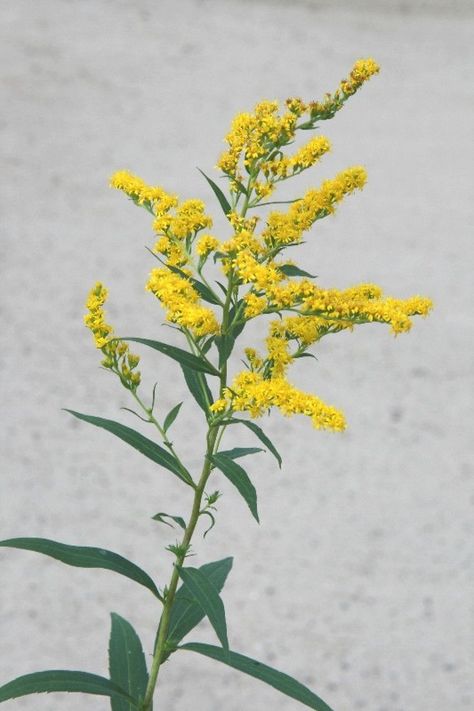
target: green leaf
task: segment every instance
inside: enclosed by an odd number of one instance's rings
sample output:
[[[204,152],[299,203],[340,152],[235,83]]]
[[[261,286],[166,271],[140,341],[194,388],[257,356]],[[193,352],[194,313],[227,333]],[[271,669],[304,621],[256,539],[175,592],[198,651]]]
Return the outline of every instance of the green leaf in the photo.
[[[232,210],[231,206],[228,201],[224,194],[217,184],[208,177],[202,170],[198,168],[199,171],[207,181],[214,193],[226,217]]]
[[[0,687],[0,702],[27,695],[38,693],[63,692],[73,692],[122,698],[133,708],[138,708],[136,701],[129,696],[126,692],[114,683],[103,677],[86,672],[63,670],[50,670],[24,675]]]
[[[227,654],[222,648],[208,644],[196,643],[188,643],[179,647],[180,650],[193,651],[225,664],[237,670],[247,674],[268,684],[287,696],[296,700],[316,711],[333,711],[330,707],[318,696],[305,686],[288,675],[253,659],[238,653],[231,651]]]
[[[215,342],[218,350],[219,356],[219,367],[221,369],[228,359],[233,349],[235,342],[235,338],[232,334],[228,334],[221,336],[215,336]]]
[[[213,401],[213,397],[206,380],[205,375],[182,365],[181,368],[188,388],[196,401],[206,415],[206,419],[209,415],[209,406]]]
[[[173,526],[166,521],[163,520],[163,518],[169,518],[179,525],[183,530],[187,528],[184,520],[182,517],[170,515],[162,512],[153,515],[152,519],[163,523],[169,526]]]
[[[304,352],[294,356],[295,359],[304,358],[311,358],[317,361],[318,360],[316,356],[313,354],[306,352]]]
[[[222,454],[231,459],[235,459],[257,453],[264,451],[266,451],[261,448],[257,448],[253,447],[249,448],[236,447],[229,450],[223,450],[217,454]]]
[[[189,593],[186,587],[183,584],[177,591],[171,611],[168,632],[168,640],[171,645],[175,646],[193,629],[198,625],[200,621],[204,618],[205,614],[201,607]],[[222,590],[227,577],[232,567],[233,558],[229,557],[224,559],[203,565],[198,569],[203,573],[218,592]],[[168,651],[165,656],[165,660],[172,652]]]
[[[172,408],[167,415],[164,421],[163,428],[166,433],[175,420],[178,414],[183,403],[181,402]]]
[[[261,428],[253,422],[248,420],[243,420],[239,418],[232,418],[228,423],[239,423],[244,425],[253,432],[275,457],[277,459],[280,469],[282,464],[282,459],[279,453],[271,441]]]
[[[200,606],[208,618],[215,631],[217,636],[221,643],[223,648],[228,651],[229,647],[224,606],[219,594],[214,585],[209,580],[205,573],[197,568],[189,567],[182,567],[177,570],[185,586]]]
[[[215,340],[215,336],[210,336],[205,342],[200,345],[200,349],[203,354],[205,354],[209,351],[213,344]]]
[[[179,362],[181,365],[196,371],[202,372],[220,377],[219,371],[206,359],[199,357],[180,348],[158,341],[140,338],[129,337],[125,337],[120,340],[137,342],[150,347],[162,353]]]
[[[201,515],[205,515],[211,519],[211,523],[210,525],[203,534],[203,538],[207,537],[206,536],[215,525],[215,518],[213,514],[209,511],[205,510],[201,512]]]
[[[309,273],[305,271],[294,265],[287,264],[285,265],[278,265],[278,270],[282,272],[287,276],[291,277],[294,276],[299,276],[311,278],[317,278],[317,276]]]
[[[218,298],[207,285],[194,278],[191,278],[192,285],[196,290],[199,294],[201,298],[205,301],[214,305],[218,305],[222,306],[222,301],[218,299]]]
[[[131,698],[136,701],[133,705],[128,701],[120,697],[114,696],[111,700],[111,711],[129,711],[138,705],[140,700],[144,698],[148,682],[148,674],[143,650],[139,637],[130,623],[116,613],[111,613],[111,632],[109,642],[109,666],[110,680],[124,689]]]
[[[65,408],[65,410],[77,418],[106,430],[110,432],[125,442],[156,463],[169,470],[187,484],[192,485],[192,478],[188,471],[167,451],[156,443],[129,427],[115,421],[99,417],[82,414]]]
[[[256,521],[259,522],[257,507],[257,496],[256,491],[245,470],[238,464],[224,454],[219,453],[210,457],[211,462],[222,472],[237,489],[243,497]]]
[[[155,584],[148,574],[136,565],[120,555],[108,550],[94,547],[70,545],[43,538],[22,537],[0,541],[0,546],[27,550],[43,554],[75,567],[107,569],[120,574],[142,585],[151,591],[157,598],[162,599]]]
[[[244,299],[240,299],[230,310],[229,315],[229,322],[232,324],[233,321],[238,312],[240,312],[242,305]],[[242,320],[241,322],[233,326],[230,332],[233,338],[236,339],[241,333],[246,325],[246,321]]]

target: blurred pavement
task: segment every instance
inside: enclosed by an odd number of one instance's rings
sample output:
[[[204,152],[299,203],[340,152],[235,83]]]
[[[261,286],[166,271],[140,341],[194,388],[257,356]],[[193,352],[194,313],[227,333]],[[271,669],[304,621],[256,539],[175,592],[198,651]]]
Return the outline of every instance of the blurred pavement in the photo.
[[[274,416],[262,423],[285,457],[281,472],[270,455],[259,455],[249,467],[259,494],[261,526],[257,527],[240,498],[223,482],[217,528],[203,541],[197,538],[195,565],[234,554],[234,567],[224,592],[231,647],[294,675],[317,692],[337,711],[419,711],[474,708],[472,673],[474,630],[472,532],[474,498],[469,424],[472,419],[472,239],[473,211],[472,90],[474,11],[469,2],[293,2],[218,0],[115,0],[17,0],[0,4],[1,135],[1,379],[2,405],[0,538],[29,535],[112,549],[130,558],[165,584],[172,559],[162,548],[175,539],[172,530],[149,520],[158,510],[185,515],[188,506],[176,480],[106,434],[73,420],[62,407],[136,423],[117,407],[130,405],[125,393],[104,371],[81,318],[86,293],[98,278],[110,287],[110,318],[118,333],[163,338],[162,311],[142,286],[153,263],[143,245],[153,245],[149,217],[107,186],[109,175],[122,167],[183,196],[204,198],[218,215],[211,195],[195,166],[211,174],[232,116],[264,98],[317,98],[334,89],[358,57],[374,56],[383,68],[322,131],[332,139],[333,153],[298,184],[307,187],[351,164],[365,164],[370,179],[364,192],[346,200],[335,217],[319,222],[302,251],[305,266],[325,285],[341,287],[373,280],[398,297],[419,293],[433,297],[436,311],[397,339],[377,325],[321,342],[317,362],[305,361],[298,382],[345,411],[350,427],[343,435],[315,432],[308,422]],[[150,652],[157,609],[147,592],[111,573],[73,569],[31,553],[4,549],[0,554],[0,684],[29,671],[52,668],[80,669],[105,675],[110,610],[130,618]],[[294,710],[299,705],[260,683],[190,654],[177,654],[163,670],[159,709],[186,711]],[[163,412],[187,396],[177,368],[169,360],[142,352],[147,386],[158,380]],[[109,708],[107,698],[41,695],[7,703],[4,709],[90,711]],[[183,457],[193,467],[203,452],[199,413],[187,399],[174,439],[184,438]],[[213,641],[212,631],[204,624],[189,639]]]

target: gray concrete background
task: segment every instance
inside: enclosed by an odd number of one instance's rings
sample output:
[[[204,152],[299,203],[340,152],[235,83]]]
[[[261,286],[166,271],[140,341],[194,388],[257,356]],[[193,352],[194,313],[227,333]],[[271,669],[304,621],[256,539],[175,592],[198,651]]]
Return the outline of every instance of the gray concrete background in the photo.
[[[385,329],[365,327],[320,344],[316,362],[293,378],[345,411],[350,427],[344,435],[314,432],[309,423],[273,417],[263,425],[284,453],[284,469],[279,472],[266,454],[249,466],[259,493],[262,526],[255,525],[242,502],[224,482],[216,532],[196,543],[195,565],[234,553],[235,564],[224,593],[232,647],[292,674],[318,692],[337,711],[414,711],[473,708],[472,511],[468,425],[472,401],[472,43],[472,6],[463,2],[345,3],[202,1],[1,2],[2,296],[2,416],[0,538],[33,535],[116,550],[141,565],[164,584],[172,561],[162,548],[174,539],[172,532],[149,519],[158,510],[185,514],[189,505],[175,480],[105,434],[71,420],[62,407],[113,417],[129,401],[103,370],[82,321],[85,294],[97,278],[110,286],[110,317],[118,332],[165,338],[159,307],[142,287],[152,263],[143,246],[153,244],[148,217],[106,186],[110,173],[124,167],[181,195],[213,200],[194,166],[211,172],[232,116],[263,98],[316,97],[335,87],[357,57],[374,55],[383,69],[323,131],[333,140],[333,153],[301,185],[315,184],[346,166],[363,162],[370,176],[365,192],[345,202],[336,217],[320,222],[304,249],[304,260],[324,285],[341,287],[367,280],[378,282],[394,295],[429,294],[437,310],[410,333],[395,339]],[[111,573],[76,570],[31,553],[3,549],[0,555],[0,682],[39,668],[77,668],[105,675],[110,610],[131,619],[149,652],[158,611],[147,592]],[[184,652],[163,669],[160,710],[296,709],[299,705],[262,684]],[[147,385],[158,379],[163,411],[186,396],[176,368],[168,361],[143,352]],[[5,709],[106,709],[107,699],[71,695],[30,697],[7,703]],[[187,401],[178,427],[189,466],[198,462],[203,448],[197,410]],[[214,640],[205,623],[190,639]]]

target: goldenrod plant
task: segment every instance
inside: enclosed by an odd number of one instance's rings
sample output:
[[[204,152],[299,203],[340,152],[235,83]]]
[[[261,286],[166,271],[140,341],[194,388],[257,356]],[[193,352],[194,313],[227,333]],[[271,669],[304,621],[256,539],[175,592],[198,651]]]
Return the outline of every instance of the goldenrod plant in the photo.
[[[289,247],[297,247],[316,222],[334,213],[347,196],[364,187],[368,176],[362,166],[352,166],[288,202],[270,200],[279,184],[315,166],[331,148],[328,138],[318,134],[299,148],[290,148],[301,131],[315,131],[322,122],[333,117],[368,79],[380,71],[377,63],[371,58],[356,61],[348,77],[321,101],[305,103],[299,98],[289,98],[282,109],[276,101],[261,101],[251,113],[237,114],[226,137],[227,147],[218,160],[222,187],[202,173],[227,219],[227,235],[217,237],[212,231],[213,221],[201,199],[182,200],[160,187],[149,185],[128,171],[115,172],[110,183],[151,215],[156,241],[151,251],[155,261],[145,288],[156,298],[182,341],[180,346],[149,338],[116,336],[103,311],[109,290],[100,282],[88,293],[86,323],[102,356],[102,366],[117,377],[155,436],[150,438],[119,422],[70,410],[71,415],[111,433],[172,474],[193,498],[188,512],[156,513],[154,520],[182,529],[180,539],[166,547],[173,558],[168,580],[155,581],[137,565],[113,552],[99,548],[69,545],[46,539],[18,538],[1,541],[2,546],[37,551],[73,566],[110,569],[136,582],[153,595],[158,605],[156,638],[148,666],[139,637],[129,622],[113,612],[109,645],[109,678],[79,671],[55,670],[26,674],[0,687],[0,702],[38,692],[76,692],[108,696],[113,711],[151,711],[162,668],[176,653],[191,652],[203,655],[263,681],[294,700],[318,711],[330,711],[330,706],[315,693],[286,674],[233,650],[229,644],[221,591],[233,563],[230,557],[195,568],[188,562],[198,521],[206,522],[206,533],[215,525],[220,479],[223,475],[244,499],[253,518],[259,520],[256,490],[241,460],[266,448],[281,466],[280,453],[256,421],[275,407],[285,416],[305,415],[316,428],[341,432],[347,427],[343,413],[314,394],[301,391],[287,377],[292,366],[326,335],[353,329],[360,324],[387,324],[395,335],[410,330],[413,315],[427,316],[432,301],[418,295],[404,300],[384,295],[380,287],[367,282],[343,289],[321,287],[315,277],[286,257]],[[178,438],[168,434],[178,419],[182,402],[167,412],[160,412],[154,392],[142,393],[139,358],[130,348],[149,348],[175,361],[206,425],[203,460],[200,471],[189,468],[183,459]],[[268,330],[264,348],[242,347],[238,340],[249,322],[261,318]],[[263,447],[223,447],[224,433],[246,427]],[[207,616],[220,644],[182,640]]]

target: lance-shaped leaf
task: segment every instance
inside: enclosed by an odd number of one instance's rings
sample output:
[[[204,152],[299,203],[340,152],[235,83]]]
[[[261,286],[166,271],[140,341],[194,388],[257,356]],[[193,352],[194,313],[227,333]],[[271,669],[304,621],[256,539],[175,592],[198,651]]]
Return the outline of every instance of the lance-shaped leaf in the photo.
[[[111,681],[98,675],[80,671],[58,670],[50,670],[24,675],[0,687],[0,702],[27,695],[38,693],[63,692],[73,692],[114,697],[119,697],[125,700],[131,708],[138,708],[137,702],[129,696],[127,692]]]
[[[199,357],[180,348],[158,341],[141,338],[129,337],[125,337],[120,340],[138,342],[162,353],[175,360],[186,367],[196,371],[210,374],[219,377],[220,375],[219,371],[206,359]]]
[[[79,419],[99,427],[113,434],[125,442],[156,463],[169,470],[187,484],[193,485],[191,476],[187,470],[167,451],[159,445],[131,428],[115,421],[99,417],[84,414],[68,409],[64,410],[68,412]]]
[[[171,527],[173,525],[163,519],[166,518],[170,518],[184,530],[186,528],[186,524],[183,518],[179,516],[170,515],[163,512],[159,512],[152,517],[152,519],[165,524]]]
[[[257,496],[255,488],[244,469],[234,461],[221,452],[210,457],[211,462],[222,472],[237,489],[245,500],[254,518],[259,522],[257,507]]]
[[[191,630],[195,628],[204,617],[205,613],[183,584],[177,591],[171,611],[168,632],[168,640],[172,646],[176,646]],[[222,590],[227,577],[232,567],[233,558],[229,557],[224,559],[203,565],[198,569],[203,573],[218,592]],[[171,652],[169,650],[165,656],[165,660]]]
[[[148,674],[143,650],[139,637],[130,623],[116,613],[111,613],[111,632],[109,642],[109,669],[111,681],[121,687],[131,698],[135,700],[135,704],[121,697],[116,696],[111,699],[111,711],[131,711],[144,698],[148,682]]]
[[[316,275],[313,275],[305,271],[294,265],[287,264],[285,265],[279,265],[278,267],[279,271],[283,272],[287,276],[291,277],[294,276],[298,276],[310,278],[317,278]]]
[[[223,450],[218,453],[224,455],[231,459],[235,459],[239,458],[253,454],[265,451],[261,448],[255,447],[246,448],[242,447],[236,447],[229,450]]]
[[[208,183],[213,191],[226,217],[232,210],[231,206],[224,194],[217,184],[208,177],[202,170],[198,168],[199,172],[201,173]]]
[[[209,414],[209,406],[213,401],[213,396],[208,385],[204,374],[193,370],[182,365],[181,368],[188,388],[199,406],[204,412],[207,418]]]
[[[231,334],[224,335],[215,337],[215,342],[218,350],[219,356],[219,366],[221,369],[227,361],[233,349],[235,342],[235,337]]]
[[[179,647],[180,650],[193,651],[225,664],[237,670],[247,674],[268,684],[287,696],[296,700],[316,711],[333,711],[330,707],[318,696],[305,686],[290,676],[262,663],[241,654],[231,651],[227,653],[222,648],[208,644],[196,643],[188,643]]]
[[[175,420],[180,410],[183,403],[180,402],[170,410],[166,416],[163,424],[163,428],[166,433]]]
[[[157,598],[162,599],[155,584],[148,574],[136,565],[120,555],[108,550],[94,547],[69,545],[48,539],[40,538],[21,537],[0,541],[0,546],[27,550],[43,554],[72,566],[86,568],[100,568],[110,570],[120,574],[142,585],[151,591]]]
[[[177,570],[185,586],[200,606],[212,625],[224,649],[228,652],[229,648],[224,605],[216,588],[206,575],[200,569],[191,567],[182,567]]]
[[[242,424],[252,431],[269,450],[273,454],[277,460],[280,468],[282,463],[282,459],[279,453],[271,441],[261,428],[253,422],[249,420],[245,420],[238,418],[232,418],[228,423],[238,423]]]
[[[223,302],[219,299],[207,285],[200,281],[194,278],[191,278],[191,282],[193,286],[199,294],[202,299],[207,302],[216,305],[222,306]]]

